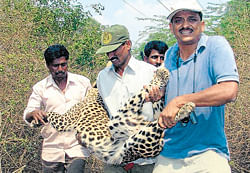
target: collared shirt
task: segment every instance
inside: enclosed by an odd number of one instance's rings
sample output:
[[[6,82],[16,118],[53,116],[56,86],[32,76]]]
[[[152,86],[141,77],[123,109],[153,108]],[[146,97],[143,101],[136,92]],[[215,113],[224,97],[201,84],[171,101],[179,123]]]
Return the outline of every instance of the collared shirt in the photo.
[[[196,52],[184,61],[180,58],[178,58],[178,44],[176,44],[168,50],[166,54],[165,67],[169,69],[170,75],[166,90],[165,99],[166,104],[179,95],[189,94],[193,92],[198,92],[210,87],[220,82],[227,81],[234,81],[238,82],[239,78],[233,52],[231,47],[224,37],[218,36],[207,36],[203,33],[198,44]],[[198,123],[193,125],[190,120],[186,127],[184,127],[179,123],[172,128],[165,130],[164,142],[165,142],[163,150],[161,154],[166,157],[173,158],[185,158],[212,149],[229,159],[229,153],[224,128],[224,111],[225,105],[220,106],[204,107],[198,107],[194,109],[197,117]],[[194,59],[196,56],[196,61],[194,64]]]
[[[33,91],[29,99],[28,104],[24,112],[23,118],[28,125],[30,123],[26,121],[26,114],[33,111],[36,109],[44,109],[44,111],[49,112],[51,111],[63,114],[68,111],[71,107],[77,103],[77,102],[82,101],[87,91],[91,86],[89,79],[83,76],[75,74],[68,72],[68,79],[66,87],[64,92],[57,86],[53,79],[51,75],[47,77],[33,86]],[[43,141],[42,154],[42,159],[46,161],[53,162],[65,162],[65,153],[70,157],[88,157],[89,153],[87,149],[78,144],[75,136],[75,132],[58,132],[48,123],[41,129],[41,134],[44,139]]]
[[[124,71],[122,76],[121,76],[115,72],[113,65],[102,70],[98,75],[97,81],[97,85],[99,92],[103,99],[109,113],[110,117],[115,115],[120,107],[123,106],[126,101],[131,97],[138,93],[142,89],[144,85],[148,85],[153,78],[153,74],[156,69],[154,66],[145,62],[134,59],[136,58],[131,57],[127,66]],[[149,102],[144,104],[142,111],[142,115],[144,115],[146,120],[153,120],[152,103]],[[145,159],[139,159],[134,163],[144,164],[153,162],[152,160],[145,162]]]

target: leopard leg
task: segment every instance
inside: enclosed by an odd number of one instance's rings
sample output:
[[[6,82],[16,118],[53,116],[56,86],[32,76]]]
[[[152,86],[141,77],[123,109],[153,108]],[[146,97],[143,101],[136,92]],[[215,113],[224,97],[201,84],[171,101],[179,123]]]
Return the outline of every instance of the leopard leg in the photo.
[[[188,118],[190,116],[191,112],[193,112],[195,108],[195,104],[193,102],[189,102],[187,103],[183,106],[181,107],[177,114],[175,118],[176,123],[177,122],[184,119],[184,118]]]

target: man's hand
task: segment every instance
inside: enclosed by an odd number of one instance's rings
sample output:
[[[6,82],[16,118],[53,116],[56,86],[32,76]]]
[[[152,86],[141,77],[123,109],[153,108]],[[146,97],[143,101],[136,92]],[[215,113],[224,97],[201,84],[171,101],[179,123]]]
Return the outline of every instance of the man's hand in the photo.
[[[27,117],[26,117],[29,122],[32,122],[30,121],[34,120],[36,124],[39,124],[39,122],[43,124],[44,126],[46,123],[44,120],[44,119],[46,116],[46,112],[45,112],[41,110],[35,110],[27,114]]]
[[[177,103],[175,99],[171,100],[173,101],[170,101],[160,114],[158,121],[159,125],[163,128],[170,128],[176,125],[177,121],[176,123],[175,118],[177,114],[180,109],[180,107]]]
[[[154,85],[153,86],[149,88],[148,86],[144,86],[144,89],[146,89],[150,92],[146,94],[146,102],[156,102],[158,101],[164,96],[165,92],[165,87],[160,89],[158,86]]]

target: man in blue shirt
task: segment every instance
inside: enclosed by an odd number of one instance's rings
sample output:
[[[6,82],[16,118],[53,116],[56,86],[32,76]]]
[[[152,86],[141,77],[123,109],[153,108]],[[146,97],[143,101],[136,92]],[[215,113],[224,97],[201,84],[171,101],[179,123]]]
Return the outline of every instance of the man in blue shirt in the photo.
[[[203,172],[216,173],[230,173],[230,167],[228,163],[229,155],[228,146],[224,129],[224,114],[225,104],[236,99],[238,87],[239,78],[233,52],[231,47],[224,37],[218,36],[208,36],[203,33],[205,26],[204,21],[202,21],[202,10],[191,3],[192,4],[181,4],[168,15],[170,29],[177,39],[177,43],[166,52],[165,66],[170,70],[170,78],[165,93],[165,97],[166,105],[159,118],[159,122],[160,126],[166,128],[164,139],[164,146],[163,150],[158,158],[153,172],[156,173],[183,173]],[[174,119],[179,108],[189,101],[195,103],[196,108],[189,121],[184,123],[176,123]]]

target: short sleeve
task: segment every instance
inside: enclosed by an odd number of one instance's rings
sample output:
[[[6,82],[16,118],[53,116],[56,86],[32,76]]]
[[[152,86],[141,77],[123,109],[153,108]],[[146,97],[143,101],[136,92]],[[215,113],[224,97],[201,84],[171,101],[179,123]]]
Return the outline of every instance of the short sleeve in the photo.
[[[23,117],[24,121],[28,124],[30,124],[26,119],[26,115],[31,112],[37,109],[41,109],[42,107],[42,98],[39,91],[39,84],[37,84],[33,86],[33,90],[32,93],[29,98],[27,106],[24,111]]]
[[[217,83],[225,81],[234,81],[239,82],[239,77],[237,68],[233,51],[227,40],[223,37],[219,36],[214,36],[216,37],[211,37],[208,41],[209,47],[212,48],[208,51],[210,51],[210,63],[211,71]]]

